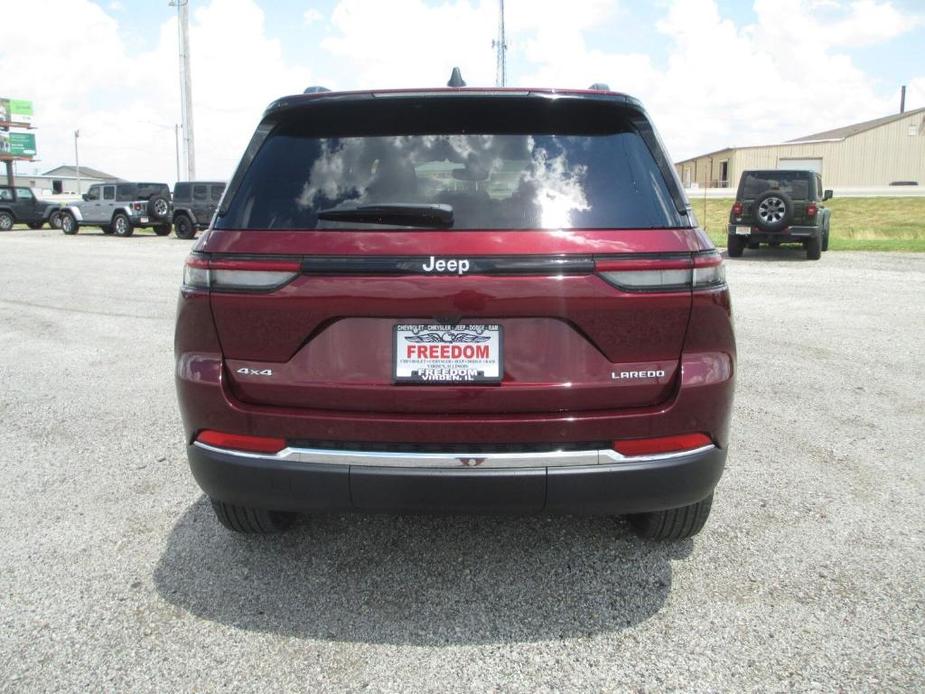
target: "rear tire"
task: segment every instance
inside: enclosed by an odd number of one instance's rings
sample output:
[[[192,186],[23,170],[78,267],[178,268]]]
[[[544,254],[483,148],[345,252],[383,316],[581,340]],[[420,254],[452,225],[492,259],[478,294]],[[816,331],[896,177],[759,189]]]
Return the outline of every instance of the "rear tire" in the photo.
[[[128,237],[132,236],[134,229],[128,217],[123,213],[117,213],[112,220],[112,227],[114,235],[121,237]]]
[[[178,238],[185,239],[191,239],[195,237],[195,228],[190,218],[186,214],[181,214],[175,219],[174,224],[175,234]]]
[[[727,240],[727,245],[728,257],[737,258],[742,256],[746,243],[746,239],[736,235],[728,235]]]
[[[827,225],[824,230],[822,239],[821,248],[823,252],[827,251],[829,246],[829,229]]]
[[[819,260],[821,257],[821,242],[819,237],[812,237],[806,241],[805,245],[806,253],[806,258],[810,260]]]
[[[642,538],[654,540],[680,540],[692,537],[702,530],[709,516],[713,498],[712,494],[705,499],[692,505],[655,512],[628,515],[628,520],[634,532]]]
[[[61,229],[64,234],[69,235],[73,235],[77,233],[79,229],[79,225],[73,214],[69,212],[61,212]]]
[[[295,513],[271,511],[225,503],[214,499],[210,499],[215,516],[224,527],[235,532],[251,534],[270,534],[282,532],[292,524],[295,518]]]
[[[61,228],[61,211],[56,211],[50,215],[48,220],[50,227],[57,229]]]
[[[171,230],[171,226],[169,225],[158,225],[154,227],[154,233],[158,236],[165,236],[169,235]]]
[[[0,213],[0,231],[8,231],[12,229],[15,221],[13,215],[8,212],[4,211]]]

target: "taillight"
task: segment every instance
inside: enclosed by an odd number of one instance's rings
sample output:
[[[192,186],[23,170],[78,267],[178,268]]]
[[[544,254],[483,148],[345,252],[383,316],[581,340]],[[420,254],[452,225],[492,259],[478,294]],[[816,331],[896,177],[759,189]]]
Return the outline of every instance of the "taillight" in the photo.
[[[139,202],[133,202],[132,205],[131,205],[134,211],[143,211],[144,207],[144,204]]]
[[[712,252],[693,256],[693,265],[692,282],[694,290],[720,286],[726,283],[725,268],[720,252]]]
[[[185,262],[183,274],[183,287],[187,289],[209,289],[209,279],[208,260],[194,256],[189,256]]]
[[[741,216],[743,213],[743,207],[742,203],[737,201],[733,204],[732,211],[733,215],[737,217]]]
[[[595,260],[595,271],[604,279],[611,284],[627,291],[686,291],[722,285],[725,281],[725,273],[721,255],[716,250],[705,253],[694,255],[692,261],[689,256],[674,258],[641,258],[609,259],[603,258]]]
[[[679,435],[651,438],[622,440],[613,442],[613,449],[624,456],[638,456],[668,453],[676,453],[695,450],[713,444],[712,440],[703,433],[692,433]]]
[[[196,440],[201,443],[219,448],[252,452],[274,454],[286,448],[286,440],[279,438],[265,437],[233,434],[209,430],[204,430],[197,435]]]
[[[263,292],[277,289],[288,283],[300,273],[300,265],[298,261],[252,260],[210,260],[201,256],[191,255],[185,263],[183,286],[188,289],[210,289],[214,291],[248,291]]]
[[[814,204],[808,204],[805,209],[805,213],[807,217],[814,217],[817,213],[817,206]]]

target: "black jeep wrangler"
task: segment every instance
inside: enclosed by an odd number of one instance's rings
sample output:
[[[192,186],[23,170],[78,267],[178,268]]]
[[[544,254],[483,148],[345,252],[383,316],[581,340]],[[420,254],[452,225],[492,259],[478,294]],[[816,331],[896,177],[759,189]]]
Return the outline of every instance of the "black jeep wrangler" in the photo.
[[[10,230],[15,223],[25,224],[32,229],[39,229],[46,223],[56,227],[59,217],[61,205],[41,200],[31,188],[18,186],[0,185],[0,231]]]
[[[208,227],[220,201],[226,185],[224,182],[210,181],[180,182],[175,184],[173,195],[173,202],[174,206],[173,219],[174,230],[177,238],[190,239],[194,238],[197,231]]]
[[[813,171],[803,170],[757,170],[742,172],[735,201],[730,212],[728,228],[728,256],[740,258],[745,248],[756,249],[763,243],[773,246],[789,243],[798,243],[804,246],[807,259],[817,260],[828,249],[830,212],[822,203],[832,197],[832,190],[823,190],[821,176]]]

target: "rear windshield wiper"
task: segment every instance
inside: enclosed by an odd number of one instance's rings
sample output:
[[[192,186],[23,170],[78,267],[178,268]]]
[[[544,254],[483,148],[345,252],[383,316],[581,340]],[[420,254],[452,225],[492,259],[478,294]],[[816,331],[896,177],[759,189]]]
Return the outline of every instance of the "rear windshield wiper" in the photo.
[[[345,208],[333,208],[319,211],[318,219],[333,221],[350,221],[362,223],[419,227],[451,228],[455,220],[452,206],[444,204],[413,204],[389,203]]]

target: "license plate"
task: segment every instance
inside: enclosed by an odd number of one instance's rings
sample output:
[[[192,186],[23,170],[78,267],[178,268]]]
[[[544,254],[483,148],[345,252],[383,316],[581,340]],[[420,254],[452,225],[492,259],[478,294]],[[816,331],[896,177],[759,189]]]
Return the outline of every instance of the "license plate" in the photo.
[[[147,217],[141,217],[140,219],[140,223],[144,224],[148,222],[149,221]]]
[[[399,324],[394,327],[393,377],[395,382],[420,383],[475,383],[498,382],[502,379],[502,328],[496,324],[458,325],[424,324]]]
[[[735,231],[736,235],[750,235],[751,231],[751,227],[747,226],[736,226]]]

